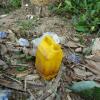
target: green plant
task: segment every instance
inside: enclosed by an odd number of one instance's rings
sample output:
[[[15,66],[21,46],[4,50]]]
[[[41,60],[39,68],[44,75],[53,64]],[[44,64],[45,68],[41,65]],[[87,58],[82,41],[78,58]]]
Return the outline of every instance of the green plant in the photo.
[[[23,30],[28,30],[32,28],[33,24],[33,20],[26,20],[18,22],[18,24],[21,28]]]
[[[9,5],[15,8],[19,8],[21,5],[21,0],[10,0],[9,3]]]
[[[70,13],[72,16],[73,21],[73,25],[74,25],[76,30],[79,31],[89,33],[97,32],[99,30],[100,24],[100,14],[99,16],[100,12],[100,0],[65,0],[59,4],[57,4],[55,5],[50,7],[50,9],[54,12],[58,13],[59,14],[63,14]]]

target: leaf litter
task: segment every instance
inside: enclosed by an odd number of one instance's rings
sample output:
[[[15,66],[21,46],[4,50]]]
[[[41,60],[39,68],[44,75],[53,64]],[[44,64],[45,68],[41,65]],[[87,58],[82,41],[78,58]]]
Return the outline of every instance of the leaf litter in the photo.
[[[100,79],[100,71],[99,64],[100,66],[100,61],[97,48],[95,49],[94,47],[98,47],[99,46],[94,46],[91,53],[91,55],[84,55],[84,53],[83,49],[86,48],[86,45],[84,45],[80,44],[78,37],[75,36],[71,34],[70,35],[65,32],[65,34],[59,34],[63,36],[62,37],[61,45],[64,53],[64,56],[61,67],[58,74],[55,78],[50,81],[47,81],[43,80],[37,72],[35,66],[35,56],[33,56],[33,47],[31,43],[32,39],[30,35],[32,34],[33,37],[38,38],[40,37],[35,31],[28,35],[28,38],[26,35],[26,39],[30,42],[29,43],[27,46],[23,45],[21,45],[17,42],[21,37],[22,39],[21,35],[15,34],[20,32],[18,31],[10,29],[6,31],[9,33],[7,37],[3,39],[0,38],[0,88],[4,87],[10,89],[11,89],[13,95],[15,95],[15,97],[11,96],[10,98],[16,98],[17,93],[19,96],[19,100],[66,100],[86,100],[77,94],[75,94],[70,88],[69,90],[69,86],[75,82],[91,80],[92,81],[98,82],[99,85]],[[97,45],[99,43],[94,43],[94,45]],[[74,56],[69,56],[71,54]],[[41,27],[40,24],[39,27]],[[42,31],[43,32],[46,30]],[[34,33],[35,33],[37,34],[33,34]]]

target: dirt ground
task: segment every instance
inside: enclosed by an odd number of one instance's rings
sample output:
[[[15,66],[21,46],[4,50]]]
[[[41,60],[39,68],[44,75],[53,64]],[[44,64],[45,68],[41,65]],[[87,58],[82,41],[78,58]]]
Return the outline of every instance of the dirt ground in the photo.
[[[16,59],[19,58],[20,63],[22,58],[23,60],[23,55],[20,55],[20,58],[19,56],[12,53],[12,51],[25,50],[21,47],[16,46],[16,38],[18,39],[23,37],[31,41],[34,36],[35,35],[40,36],[42,33],[47,32],[53,32],[57,34],[59,36],[64,37],[62,43],[61,43],[64,54],[64,58],[62,62],[63,63],[62,67],[57,76],[57,77],[50,82],[49,81],[45,81],[41,78],[40,78],[33,82],[34,83],[31,87],[30,82],[27,90],[27,91],[31,96],[34,99],[28,99],[31,100],[86,100],[84,99],[83,99],[77,94],[70,92],[69,88],[68,90],[67,87],[68,85],[74,82],[84,80],[88,80],[95,79],[96,75],[94,75],[91,71],[87,70],[87,68],[83,66],[85,63],[83,59],[83,54],[81,54],[82,58],[81,60],[82,64],[76,65],[78,64],[73,64],[69,62],[68,61],[66,57],[67,57],[70,52],[75,52],[76,48],[80,48],[82,49],[85,47],[84,46],[80,44],[78,39],[73,36],[75,36],[75,32],[74,28],[71,23],[72,23],[70,19],[65,19],[64,17],[56,16],[58,15],[53,15],[49,17],[45,17],[41,18],[31,14],[28,9],[24,9],[22,8],[8,14],[4,17],[1,16],[3,13],[0,15],[0,31],[4,31],[10,33],[11,35],[8,40],[1,41],[1,45],[0,47],[3,48],[0,52],[1,52],[0,59],[6,61],[5,58],[8,59],[10,59],[12,64],[15,64],[11,66],[15,66],[17,65],[13,62],[17,62]],[[19,91],[13,92],[15,93],[13,98],[14,98],[19,95],[18,99],[15,100],[19,100],[25,100],[25,98],[23,99],[23,94],[24,96],[27,94],[22,93],[24,81],[25,77],[30,73],[32,73],[35,78],[37,78],[37,72],[34,63],[35,63],[35,59],[34,61],[28,61],[21,65],[27,66],[31,66],[32,67],[28,67],[26,71],[21,73],[16,74],[15,70],[14,68],[10,66],[5,72],[7,75],[4,76],[10,75],[11,76],[17,76],[21,78],[21,82],[17,80],[18,81],[14,80],[18,83],[21,83],[21,89],[19,85],[17,86],[15,82],[13,85],[9,84],[13,87]],[[28,47],[25,52],[25,56],[28,55],[28,51],[27,50],[32,49],[32,46]],[[7,52],[7,48],[9,52],[8,54]],[[32,16],[32,19],[29,18]],[[56,90],[54,92],[53,88],[54,89]],[[27,93],[24,91],[23,91],[23,92]],[[71,41],[70,43],[68,42]],[[78,51],[81,52],[83,51]],[[23,77],[24,75],[24,79]]]

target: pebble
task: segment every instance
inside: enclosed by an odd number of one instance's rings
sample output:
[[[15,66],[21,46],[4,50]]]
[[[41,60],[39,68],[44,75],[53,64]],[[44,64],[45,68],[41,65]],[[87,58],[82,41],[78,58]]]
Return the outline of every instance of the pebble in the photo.
[[[75,52],[82,52],[82,48],[77,48],[76,47]]]

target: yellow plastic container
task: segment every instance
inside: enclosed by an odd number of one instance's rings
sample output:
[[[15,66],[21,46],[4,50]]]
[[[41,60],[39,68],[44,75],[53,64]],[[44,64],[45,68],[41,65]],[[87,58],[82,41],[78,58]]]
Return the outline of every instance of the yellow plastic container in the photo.
[[[35,65],[37,70],[44,79],[49,80],[55,77],[57,74],[59,70],[63,56],[63,53],[59,44],[56,44],[54,40],[53,41],[52,37],[48,36],[45,36],[42,40],[38,47],[36,54],[36,61]]]

